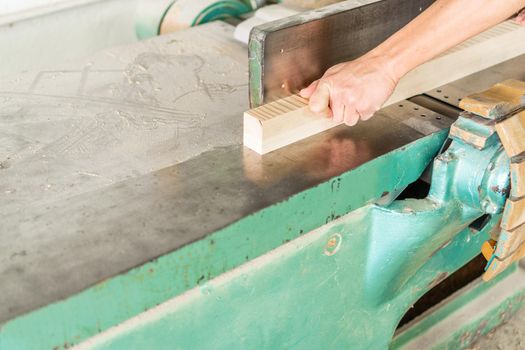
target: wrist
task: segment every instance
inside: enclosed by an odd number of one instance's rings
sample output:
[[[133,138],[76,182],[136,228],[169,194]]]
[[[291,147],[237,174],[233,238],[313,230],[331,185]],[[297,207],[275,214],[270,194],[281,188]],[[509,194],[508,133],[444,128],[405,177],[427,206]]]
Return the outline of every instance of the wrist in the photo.
[[[405,67],[403,59],[399,56],[390,51],[385,50],[380,47],[375,48],[363,56],[363,59],[381,68],[382,71],[396,84],[404,75],[408,73],[409,69]]]

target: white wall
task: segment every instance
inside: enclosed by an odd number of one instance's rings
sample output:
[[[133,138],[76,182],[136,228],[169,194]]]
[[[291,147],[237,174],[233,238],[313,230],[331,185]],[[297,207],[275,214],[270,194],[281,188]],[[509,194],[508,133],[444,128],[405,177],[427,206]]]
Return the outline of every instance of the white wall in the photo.
[[[126,44],[137,40],[135,33],[135,11],[138,0],[0,0],[0,76],[13,75],[24,70],[37,70],[52,66],[58,61],[76,59],[80,59],[104,48]]]
[[[0,0],[0,15],[12,14],[23,11],[40,7],[52,6],[60,3],[64,3],[73,2],[70,0]]]

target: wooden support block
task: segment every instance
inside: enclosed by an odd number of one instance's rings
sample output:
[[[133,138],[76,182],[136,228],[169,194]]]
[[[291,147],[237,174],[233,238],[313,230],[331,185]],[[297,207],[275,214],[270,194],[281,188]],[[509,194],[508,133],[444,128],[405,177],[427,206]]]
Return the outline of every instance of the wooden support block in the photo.
[[[525,256],[525,242],[521,242],[523,243],[521,244],[513,255],[512,259],[514,260],[512,261],[517,261],[521,259]]]
[[[525,226],[517,228],[513,230],[503,230],[500,236],[500,241],[503,237],[504,244],[498,245],[495,252],[501,261],[508,260],[512,257],[515,252],[519,249],[521,245],[525,240]]]
[[[511,181],[511,197],[517,198],[525,196],[525,159],[511,159],[510,169]]]
[[[483,243],[481,250],[481,252],[486,260],[489,261],[492,256],[494,252],[497,241],[490,239]]]
[[[498,134],[508,156],[512,158],[520,154],[525,151],[525,138],[521,136],[525,134],[525,111],[522,112],[504,120],[497,123],[496,128]]]
[[[501,227],[506,230],[511,230],[525,223],[525,197],[520,199],[509,198],[506,203],[502,219]]]
[[[479,149],[483,149],[488,146],[499,140],[498,135],[497,137],[495,127],[493,121],[478,116],[468,112],[463,112],[457,120],[450,126],[449,136],[459,139]]]
[[[390,99],[383,106],[387,106],[446,84],[525,53],[525,28],[509,20],[469,40],[411,71],[399,83]],[[296,102],[297,96],[284,98],[281,102],[271,102],[268,107],[263,106],[247,111],[244,116],[244,144],[259,153],[263,154],[324,131],[339,124],[324,117],[313,114],[308,107],[306,101],[300,101],[303,106],[285,107],[292,102]],[[280,112],[279,108],[285,109]]]
[[[492,259],[483,276],[483,280],[488,281],[504,270],[516,260],[516,256],[522,251],[523,245],[525,245],[525,225],[523,225],[511,231],[503,230],[502,231],[498,240],[496,248],[494,252],[495,257]]]
[[[497,119],[505,116],[525,106],[525,82],[514,80],[507,80],[493,86],[489,89],[480,93],[476,93],[466,97],[461,100],[459,106],[463,109],[477,115],[490,119]]]

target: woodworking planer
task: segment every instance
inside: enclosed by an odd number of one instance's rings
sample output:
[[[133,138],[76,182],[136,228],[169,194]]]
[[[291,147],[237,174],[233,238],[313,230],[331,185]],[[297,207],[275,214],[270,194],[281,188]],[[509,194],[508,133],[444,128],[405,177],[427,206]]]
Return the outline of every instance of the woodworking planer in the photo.
[[[261,156],[242,144],[242,112],[290,94],[329,65],[366,51],[421,12],[431,1],[349,1],[289,17],[255,28],[248,47],[232,38],[235,26],[218,21],[95,54],[82,62],[57,63],[54,69],[24,73],[0,83],[0,176],[2,225],[0,231],[0,349],[142,349],[293,348],[365,349],[466,348],[507,319],[522,306],[525,295],[525,272],[518,262],[521,252],[520,215],[522,148],[525,55],[520,54],[479,71],[381,109],[371,120],[353,127],[337,126]],[[351,45],[332,47],[341,27]],[[301,59],[312,63],[312,70],[297,69]],[[368,27],[364,18],[385,18]],[[316,43],[324,37],[326,46],[321,52]]]

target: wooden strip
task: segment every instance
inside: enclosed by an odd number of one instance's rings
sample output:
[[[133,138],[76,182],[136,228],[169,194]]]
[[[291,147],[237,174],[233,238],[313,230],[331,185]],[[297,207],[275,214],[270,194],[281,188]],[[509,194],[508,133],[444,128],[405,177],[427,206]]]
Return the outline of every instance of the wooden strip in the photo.
[[[514,157],[520,154],[525,151],[525,137],[522,136],[525,135],[525,111],[520,113],[502,121],[496,124],[496,129],[502,143],[508,156],[510,157]]]
[[[270,117],[263,119],[258,117],[250,111],[244,114],[244,145],[260,154],[264,154],[284,146],[296,141],[315,134],[320,130],[326,130],[339,124],[328,118],[320,116],[311,112],[304,104],[294,96],[291,96],[279,101],[282,106],[287,106],[290,104],[293,106],[303,104],[301,107],[289,108],[289,112],[285,113],[277,113],[267,109],[263,111]],[[264,105],[255,109],[259,114],[261,108],[268,105]]]
[[[506,81],[496,84],[489,89],[485,91],[468,96],[461,100],[459,106],[463,109],[477,115],[490,119],[495,119],[503,117],[525,106],[525,82],[514,80],[506,80]]]
[[[525,53],[525,27],[507,21],[487,31],[481,36],[476,37],[468,41],[411,71],[401,80],[393,94],[384,106],[390,105],[415,95],[431,90],[448,83]],[[316,134],[338,125],[325,117],[319,116],[310,111],[305,100],[297,96],[291,96],[280,102],[283,105],[298,102],[304,106],[288,113],[276,114],[271,118],[263,119],[259,118],[250,111],[244,113],[244,144],[259,153],[263,154]]]

